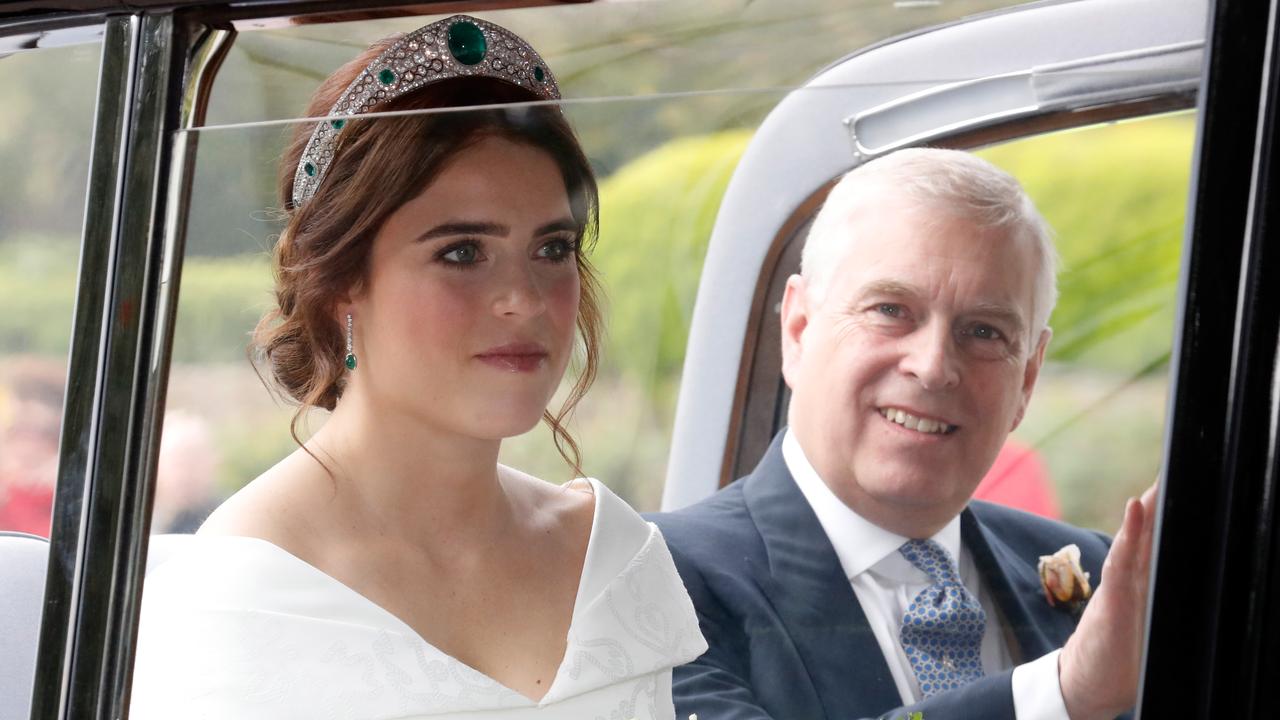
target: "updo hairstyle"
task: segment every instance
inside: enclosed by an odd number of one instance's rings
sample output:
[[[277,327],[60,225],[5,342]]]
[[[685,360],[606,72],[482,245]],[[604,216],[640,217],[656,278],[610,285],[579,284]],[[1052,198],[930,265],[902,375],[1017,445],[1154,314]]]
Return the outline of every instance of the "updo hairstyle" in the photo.
[[[453,157],[485,138],[498,137],[545,151],[557,164],[564,179],[573,218],[578,225],[576,259],[582,290],[576,323],[585,349],[581,372],[559,411],[543,413],[562,458],[581,476],[579,447],[563,425],[594,379],[598,364],[600,327],[599,284],[585,253],[595,241],[598,218],[598,188],[592,169],[566,119],[557,107],[537,105],[371,118],[347,118],[325,178],[313,196],[300,207],[293,207],[292,193],[295,171],[315,124],[300,123],[280,164],[278,193],[288,221],[274,249],[275,307],[264,315],[254,331],[252,348],[267,365],[280,390],[299,405],[290,424],[291,435],[302,446],[296,427],[309,407],[333,410],[346,385],[344,328],[333,316],[336,299],[366,283],[371,245],[381,226],[394,211],[424,191]],[[538,101],[532,92],[496,78],[460,77],[440,81],[375,107],[375,112],[457,108]],[[324,117],[354,78],[399,38],[394,36],[381,40],[333,73],[316,91],[307,110],[307,117]]]

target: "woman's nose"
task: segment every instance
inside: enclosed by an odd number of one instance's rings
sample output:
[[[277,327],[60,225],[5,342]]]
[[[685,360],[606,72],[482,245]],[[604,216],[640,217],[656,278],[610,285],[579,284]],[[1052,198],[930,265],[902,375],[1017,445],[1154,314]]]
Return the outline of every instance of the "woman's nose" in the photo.
[[[535,316],[546,310],[545,297],[535,270],[530,263],[514,263],[497,278],[499,285],[494,303],[494,314],[502,316]]]

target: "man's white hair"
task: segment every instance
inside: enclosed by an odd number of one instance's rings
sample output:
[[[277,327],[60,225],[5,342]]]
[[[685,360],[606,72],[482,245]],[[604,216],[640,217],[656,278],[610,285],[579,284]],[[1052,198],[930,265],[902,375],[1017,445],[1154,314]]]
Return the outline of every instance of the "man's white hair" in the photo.
[[[819,301],[825,296],[826,286],[858,231],[850,222],[858,212],[871,211],[888,201],[905,201],[910,208],[958,214],[979,227],[1005,229],[1011,236],[1033,242],[1039,258],[1034,286],[1031,333],[1032,348],[1048,320],[1057,299],[1056,277],[1058,260],[1049,226],[1017,181],[1009,174],[984,160],[963,151],[929,148],[903,149],[876,159],[847,173],[833,188],[810,229],[802,255],[801,270],[809,289],[810,297]]]

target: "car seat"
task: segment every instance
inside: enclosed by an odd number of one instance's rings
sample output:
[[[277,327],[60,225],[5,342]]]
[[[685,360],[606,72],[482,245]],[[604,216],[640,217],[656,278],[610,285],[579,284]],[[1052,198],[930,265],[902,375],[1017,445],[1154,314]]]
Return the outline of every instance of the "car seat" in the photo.
[[[0,636],[4,650],[0,655],[0,718],[25,718],[29,716],[47,569],[49,544],[46,539],[20,532],[0,531]]]

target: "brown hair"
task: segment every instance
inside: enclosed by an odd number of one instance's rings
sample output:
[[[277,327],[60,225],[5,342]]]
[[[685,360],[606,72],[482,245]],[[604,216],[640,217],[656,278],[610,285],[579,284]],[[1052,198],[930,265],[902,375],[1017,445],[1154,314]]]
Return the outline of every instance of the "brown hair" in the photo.
[[[457,112],[421,113],[372,119],[348,118],[322,184],[302,207],[292,207],[293,174],[315,125],[301,123],[281,161],[277,190],[289,220],[274,249],[276,307],[264,315],[254,332],[253,345],[269,365],[272,377],[284,392],[300,405],[289,427],[298,444],[297,425],[308,407],[334,409],[346,383],[344,335],[332,315],[336,298],[365,282],[373,238],[390,214],[423,191],[453,157],[482,138],[497,136],[546,151],[560,167],[578,229],[576,259],[582,289],[576,325],[583,339],[585,357],[580,375],[559,411],[542,413],[558,450],[577,475],[582,476],[580,449],[563,424],[596,377],[601,327],[598,281],[585,254],[595,239],[598,219],[598,188],[592,169],[569,125],[557,107],[524,105]],[[374,111],[400,111],[526,103],[539,99],[532,92],[498,79],[465,77],[443,80],[377,106]],[[307,117],[324,116],[356,75],[398,39],[392,36],[380,41],[326,78],[311,100]]]

